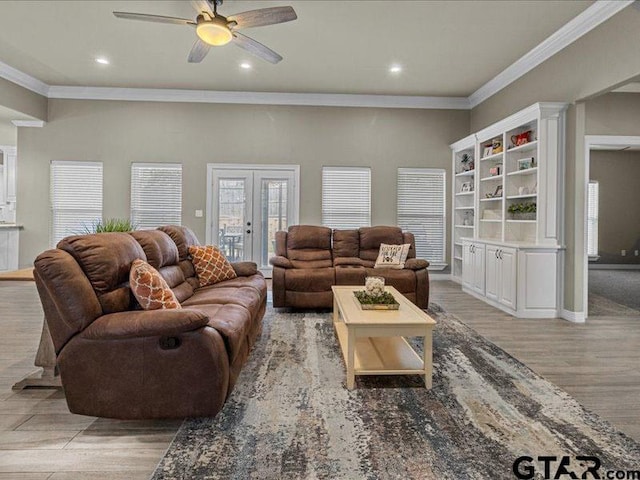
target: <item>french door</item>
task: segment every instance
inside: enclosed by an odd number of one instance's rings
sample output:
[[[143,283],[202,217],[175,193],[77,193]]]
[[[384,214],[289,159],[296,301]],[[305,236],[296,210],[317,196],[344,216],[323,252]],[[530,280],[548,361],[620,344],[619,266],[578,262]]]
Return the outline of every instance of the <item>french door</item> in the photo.
[[[299,171],[297,166],[276,166],[270,165],[260,166],[228,165],[209,165],[209,186],[210,200],[207,213],[211,225],[207,242],[217,244],[231,261],[253,261],[264,274],[270,276],[271,270],[268,259],[275,254],[275,233],[280,230],[286,230],[289,225],[298,223],[298,183]]]

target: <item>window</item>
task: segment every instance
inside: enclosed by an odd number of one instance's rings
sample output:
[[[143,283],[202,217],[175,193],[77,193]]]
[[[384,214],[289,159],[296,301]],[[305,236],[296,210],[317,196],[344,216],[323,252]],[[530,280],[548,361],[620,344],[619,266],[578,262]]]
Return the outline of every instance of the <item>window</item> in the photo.
[[[166,224],[181,225],[182,200],[182,164],[144,163],[133,163],[131,171],[131,221],[138,229],[152,229]]]
[[[598,227],[599,205],[599,183],[596,181],[590,181],[588,187],[587,225],[587,253],[590,258],[594,258],[598,256]]]
[[[323,167],[322,176],[322,224],[331,228],[357,228],[363,226],[369,226],[371,222],[371,173],[370,168],[344,167]]]
[[[414,234],[415,238],[417,257],[427,259],[433,269],[444,269],[446,265],[445,258],[446,246],[446,218],[445,201],[446,197],[445,182],[445,171],[441,169],[399,168],[397,178],[397,223],[401,228]]]
[[[102,162],[52,161],[50,168],[50,203],[51,213],[50,246],[55,246],[62,238],[71,235],[84,233],[85,229],[89,228],[95,223],[102,220],[103,194],[103,167]]]

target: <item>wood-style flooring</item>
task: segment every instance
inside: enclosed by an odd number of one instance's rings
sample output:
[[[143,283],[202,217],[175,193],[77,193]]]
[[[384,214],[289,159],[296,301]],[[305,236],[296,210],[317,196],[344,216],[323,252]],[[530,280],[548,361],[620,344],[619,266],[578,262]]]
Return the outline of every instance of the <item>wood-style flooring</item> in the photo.
[[[34,370],[33,360],[38,343],[42,321],[42,310],[33,282],[0,282],[0,480],[29,480],[33,479],[74,480],[148,479],[165,451],[182,421],[119,421],[69,414],[62,391],[46,389],[12,392],[11,385]],[[563,320],[531,320],[515,319],[461,292],[458,284],[438,280],[432,283],[432,299],[530,367],[571,394],[583,404],[611,422],[624,432],[640,440],[640,346],[640,322],[634,317],[594,317],[585,325],[575,325]]]

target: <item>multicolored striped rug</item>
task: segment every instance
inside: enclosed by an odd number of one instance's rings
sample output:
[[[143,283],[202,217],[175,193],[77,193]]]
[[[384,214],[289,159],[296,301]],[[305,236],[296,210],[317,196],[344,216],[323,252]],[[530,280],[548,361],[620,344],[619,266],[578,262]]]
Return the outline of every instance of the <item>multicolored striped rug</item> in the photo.
[[[578,478],[597,460],[579,459],[575,456],[595,456],[602,465],[598,470],[602,476],[607,470],[640,471],[640,445],[585,409],[571,397],[434,304],[429,313],[439,322],[434,332],[434,365],[433,390],[427,391],[420,376],[357,377],[355,391],[346,390],[343,361],[328,313],[279,313],[270,308],[265,316],[263,333],[223,410],[214,418],[186,419],[154,474],[153,479],[477,479],[545,478],[545,465],[553,478],[565,455],[569,456],[564,469],[574,471]],[[514,463],[519,456],[532,457],[520,461],[514,474]],[[538,459],[542,456],[555,456],[558,460]]]

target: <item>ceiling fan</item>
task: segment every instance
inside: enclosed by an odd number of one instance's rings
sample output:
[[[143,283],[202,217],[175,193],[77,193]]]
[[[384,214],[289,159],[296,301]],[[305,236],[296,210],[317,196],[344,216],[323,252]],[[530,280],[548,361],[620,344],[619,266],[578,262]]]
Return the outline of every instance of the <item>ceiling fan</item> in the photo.
[[[218,14],[217,8],[222,5],[223,0],[203,0],[197,3],[204,7],[194,20],[166,16],[114,11],[114,15],[119,18],[151,22],[190,26],[195,27],[197,38],[187,58],[190,63],[198,63],[202,61],[212,46],[222,46],[231,42],[237,46],[271,63],[275,64],[281,61],[283,57],[271,49],[247,36],[242,34],[237,30],[287,22],[297,19],[297,15],[291,6],[265,8],[243,12],[226,17]]]

